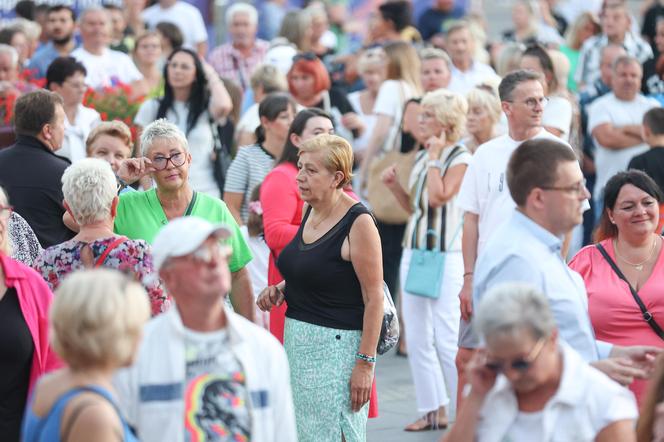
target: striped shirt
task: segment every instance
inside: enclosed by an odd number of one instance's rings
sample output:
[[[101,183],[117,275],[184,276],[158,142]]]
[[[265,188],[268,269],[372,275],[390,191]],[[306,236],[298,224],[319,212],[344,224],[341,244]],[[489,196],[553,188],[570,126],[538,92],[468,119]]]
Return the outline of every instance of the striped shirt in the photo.
[[[601,50],[609,44],[608,37],[603,34],[591,37],[585,41],[581,49],[575,79],[576,81],[585,85],[590,85],[600,78],[601,54]],[[653,57],[652,49],[650,45],[640,37],[635,35],[628,31],[625,35],[622,45],[628,54],[638,59],[641,64]]]
[[[274,166],[275,158],[260,145],[254,145],[246,146],[239,149],[227,172],[224,192],[239,193],[245,195],[241,209],[241,216],[244,223],[246,223],[248,218],[248,207],[253,189],[262,183],[266,175],[271,171]]]
[[[208,57],[209,64],[216,70],[220,77],[234,80],[245,91],[250,88],[250,78],[257,66],[263,63],[266,54],[269,48],[269,43],[263,40],[256,39],[249,56],[245,57],[242,53],[233,47],[232,42],[226,43],[212,50]]]
[[[435,209],[429,205],[427,186],[427,173],[428,151],[423,150],[417,153],[414,166],[409,179],[409,187],[413,213],[410,217],[405,231],[403,244],[405,248],[424,248],[445,251],[461,251],[461,227],[463,220],[463,210],[457,205],[457,194],[445,204]],[[457,165],[469,163],[472,157],[466,147],[460,144],[444,148],[441,154],[440,160],[448,169]],[[445,171],[441,171],[441,180]],[[428,236],[427,232],[436,232]],[[419,200],[416,200],[419,193]]]

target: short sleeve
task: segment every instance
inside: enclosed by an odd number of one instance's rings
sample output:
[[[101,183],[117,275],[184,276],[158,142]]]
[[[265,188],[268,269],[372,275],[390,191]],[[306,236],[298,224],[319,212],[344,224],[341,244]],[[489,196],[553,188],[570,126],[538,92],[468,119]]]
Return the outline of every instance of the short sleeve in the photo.
[[[135,268],[137,278],[142,284],[147,291],[151,307],[152,317],[165,311],[168,306],[167,298],[162,287],[160,278],[158,277],[154,267],[151,250],[151,246],[144,240],[132,240],[138,258]]]
[[[477,190],[478,188],[478,169],[476,158],[471,157],[468,161],[468,167],[464,175],[457,199],[457,203],[464,211],[476,214],[479,214],[480,210],[479,198]]]
[[[569,101],[561,97],[553,97],[547,105],[542,117],[542,126],[548,126],[559,130],[566,134],[569,134],[572,121],[572,106]]]
[[[226,192],[246,194],[249,190],[249,176],[250,160],[249,156],[250,147],[240,148],[236,156],[233,160],[227,172],[226,180],[224,190]]]
[[[121,62],[123,69],[122,80],[128,83],[139,80],[143,78],[143,76],[136,66],[131,58],[124,53],[120,53],[121,57],[119,60],[123,60]]]
[[[472,158],[472,156],[469,151],[464,151],[466,152],[461,153],[454,158],[452,160],[450,163],[449,168],[462,164],[467,165],[471,162]]]
[[[227,208],[223,203],[220,221],[228,226],[232,233],[228,241],[228,245],[230,245],[232,249],[232,254],[229,263],[230,272],[237,272],[247,265],[252,259],[252,255],[249,247],[237,223]]]
[[[152,99],[143,103],[140,107],[134,119],[135,124],[142,127],[146,127],[150,123],[155,120],[158,108],[158,100]]]
[[[253,105],[247,109],[241,117],[237,127],[237,131],[254,132],[260,124],[260,119],[258,115],[258,106]]]
[[[592,388],[595,390],[594,399],[594,409],[599,411],[596,415],[592,416],[592,423],[595,430],[599,433],[600,431],[613,423],[624,420],[635,420],[638,416],[637,406],[632,392],[608,378],[601,382],[596,382]]]
[[[591,257],[593,250],[595,248],[594,244],[583,248],[571,259],[568,265],[571,269],[580,274],[584,281],[587,281],[589,276],[592,271],[592,262]]]
[[[190,28],[194,42],[197,43],[207,42],[208,38],[207,29],[201,14],[195,7],[192,7],[192,18],[193,22]]]
[[[597,127],[602,124],[609,123],[612,121],[609,111],[610,106],[607,106],[606,100],[598,99],[591,104],[588,108],[588,134],[592,134],[592,131]]]
[[[395,80],[386,80],[381,85],[374,105],[373,112],[375,114],[380,114],[389,116],[396,119],[400,113],[402,104],[402,100],[401,98],[403,94],[400,83]]]

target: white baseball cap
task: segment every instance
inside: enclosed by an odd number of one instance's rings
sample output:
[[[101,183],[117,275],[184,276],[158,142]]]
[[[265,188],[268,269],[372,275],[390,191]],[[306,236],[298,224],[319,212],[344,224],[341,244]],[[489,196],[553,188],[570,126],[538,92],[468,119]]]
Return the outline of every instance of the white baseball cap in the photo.
[[[193,216],[185,216],[173,220],[161,229],[155,238],[152,247],[152,251],[155,270],[158,272],[165,262],[172,257],[178,257],[187,255],[193,252],[198,248],[211,236],[215,236],[220,239],[227,239],[232,233],[226,224],[213,224],[201,218]]]

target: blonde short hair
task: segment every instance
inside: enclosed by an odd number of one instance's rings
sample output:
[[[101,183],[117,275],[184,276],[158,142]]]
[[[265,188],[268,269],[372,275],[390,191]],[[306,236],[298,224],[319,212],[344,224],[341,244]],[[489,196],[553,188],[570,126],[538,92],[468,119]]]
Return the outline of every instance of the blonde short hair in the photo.
[[[91,270],[77,271],[68,276],[58,288],[50,312],[50,334],[51,344],[56,353],[73,369],[80,369],[100,367],[122,367],[131,363],[141,335],[143,326],[150,317],[150,308],[147,294],[141,285],[133,281],[118,271],[102,268]]]
[[[252,89],[256,89],[260,86],[263,90],[263,93],[268,94],[274,92],[283,92],[288,91],[288,85],[286,77],[277,67],[269,64],[263,64],[256,67],[250,79],[250,85]]]
[[[107,135],[121,140],[130,150],[130,156],[133,151],[132,135],[128,126],[124,123],[117,120],[105,121],[100,123],[90,132],[86,141],[86,152],[89,156],[91,149],[91,147],[100,135]]]
[[[468,105],[466,100],[463,96],[445,89],[439,89],[428,93],[424,96],[421,103],[422,107],[429,107],[433,108],[435,117],[446,129],[447,140],[454,142],[458,141],[462,136],[465,131],[465,126],[468,109]]]
[[[110,217],[112,202],[117,196],[117,182],[110,164],[104,160],[93,158],[87,158],[79,161],[67,168],[62,177],[64,199],[68,206],[74,218],[79,225],[85,225],[104,220]]]
[[[501,102],[497,95],[497,91],[492,88],[493,92],[489,91],[483,87],[475,87],[469,91],[466,97],[469,109],[476,106],[486,109],[492,122],[495,124],[500,120],[502,112]]]
[[[298,156],[305,152],[315,153],[319,152],[324,155],[325,166],[331,173],[340,172],[344,173],[344,178],[336,188],[342,188],[351,182],[352,178],[353,156],[352,146],[342,137],[334,135],[321,134],[303,143],[299,149]]]

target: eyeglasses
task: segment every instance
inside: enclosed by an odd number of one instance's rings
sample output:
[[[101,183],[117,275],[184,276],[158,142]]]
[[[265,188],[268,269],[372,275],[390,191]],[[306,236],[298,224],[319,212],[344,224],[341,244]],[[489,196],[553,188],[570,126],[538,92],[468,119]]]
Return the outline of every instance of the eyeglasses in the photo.
[[[536,98],[532,97],[522,101],[518,101],[504,100],[510,103],[519,104],[523,104],[530,109],[535,109],[538,104],[543,108],[547,105],[549,101],[549,97],[542,97]]]
[[[159,171],[166,169],[169,161],[177,168],[181,167],[186,161],[186,157],[184,153],[180,152],[169,156],[171,157],[158,156],[152,159],[152,164],[155,169]]]
[[[561,187],[559,186],[540,186],[539,188],[543,190],[552,191],[560,191],[568,193],[572,193],[578,196],[582,195],[587,191],[586,184],[586,179],[584,179],[574,185]]]
[[[494,361],[485,363],[485,366],[491,370],[497,373],[505,372],[510,368],[522,374],[526,372],[532,365],[539,356],[546,341],[546,338],[540,338],[526,357],[517,359],[510,362],[508,368],[506,368],[506,363]]]
[[[14,210],[12,206],[6,206],[0,205],[0,218],[4,219],[8,219],[11,215],[13,211]]]
[[[294,56],[293,57],[292,61],[294,63],[301,60],[313,61],[318,59],[317,55],[315,53],[311,52],[302,52],[304,53],[299,53]]]
[[[205,244],[201,246],[189,255],[188,255],[194,262],[205,265],[209,265],[216,258],[227,259],[232,254],[232,250],[230,246],[217,244],[209,246]]]

